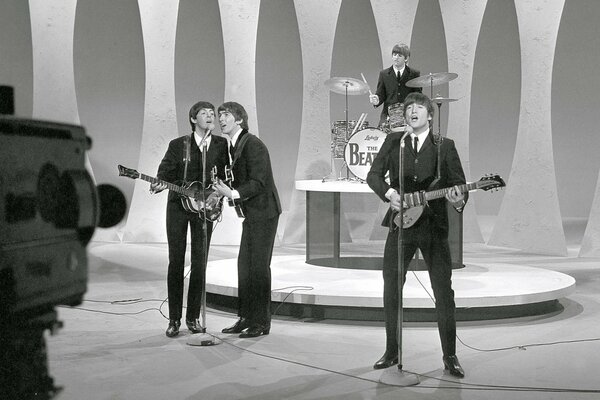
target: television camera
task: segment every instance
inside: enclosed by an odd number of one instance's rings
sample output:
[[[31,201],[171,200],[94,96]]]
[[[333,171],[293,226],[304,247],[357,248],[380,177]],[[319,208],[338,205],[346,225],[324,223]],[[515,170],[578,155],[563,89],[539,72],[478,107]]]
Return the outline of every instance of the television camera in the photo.
[[[85,167],[85,154],[91,147],[91,141],[82,126],[14,117],[13,88],[0,85],[0,350],[0,399],[23,398],[51,399],[58,391],[48,373],[44,332],[48,330],[54,332],[63,325],[57,318],[55,307],[59,305],[75,306],[80,304],[86,291],[88,275],[86,247],[97,227],[115,226],[123,217],[126,209],[125,198],[119,190],[109,185],[96,185]]]

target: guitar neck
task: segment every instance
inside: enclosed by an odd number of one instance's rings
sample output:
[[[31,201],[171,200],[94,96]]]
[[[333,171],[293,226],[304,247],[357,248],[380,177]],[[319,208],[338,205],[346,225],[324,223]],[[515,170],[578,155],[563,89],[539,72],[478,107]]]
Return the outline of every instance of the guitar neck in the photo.
[[[439,189],[425,193],[425,200],[427,201],[445,197],[448,192],[453,188],[451,187],[447,188]],[[458,185],[458,190],[459,188],[460,193],[464,193],[476,190],[478,189],[477,182],[472,182],[474,183],[469,183],[461,185]],[[408,193],[407,196],[411,196]]]
[[[148,182],[158,184],[165,184],[169,190],[170,190],[182,195],[193,198],[195,194],[193,190],[164,181],[160,179],[143,174],[140,173],[139,178]]]

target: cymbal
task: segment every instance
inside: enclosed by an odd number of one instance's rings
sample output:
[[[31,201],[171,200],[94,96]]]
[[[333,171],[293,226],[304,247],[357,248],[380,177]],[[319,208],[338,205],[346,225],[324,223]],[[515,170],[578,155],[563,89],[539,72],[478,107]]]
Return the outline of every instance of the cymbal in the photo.
[[[454,73],[446,72],[442,72],[438,73],[430,73],[426,75],[422,75],[416,78],[410,80],[404,84],[408,87],[424,87],[435,86],[441,84],[446,83],[458,77],[458,74]]]
[[[362,81],[357,79],[346,77],[332,77],[323,83],[332,91],[340,94],[357,95],[364,94],[368,93],[369,89],[367,85]]]
[[[445,98],[438,95],[438,96],[435,97],[431,99],[433,102],[438,103],[448,103],[453,102],[458,100],[459,99],[449,98]]]

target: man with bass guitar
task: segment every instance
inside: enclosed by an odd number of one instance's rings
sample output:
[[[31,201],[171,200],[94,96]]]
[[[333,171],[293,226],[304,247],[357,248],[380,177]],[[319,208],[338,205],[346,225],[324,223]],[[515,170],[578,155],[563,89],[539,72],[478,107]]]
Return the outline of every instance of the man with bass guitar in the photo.
[[[199,321],[199,317],[206,270],[207,258],[213,226],[213,219],[204,214],[209,203],[203,200],[201,209],[190,207],[200,197],[209,195],[209,190],[202,190],[202,181],[207,189],[211,186],[211,171],[215,171],[218,178],[225,179],[225,169],[229,167],[228,144],[226,139],[212,134],[215,126],[215,107],[209,102],[199,101],[189,109],[189,121],[193,132],[177,138],[171,141],[158,169],[157,179],[179,185],[185,185],[191,182],[196,182],[192,187],[199,188],[194,199],[183,197],[173,191],[169,192],[167,204],[166,223],[169,258],[167,281],[169,312],[169,323],[165,336],[172,337],[178,336],[182,315],[184,286],[184,267],[188,225],[191,232],[191,268],[189,280],[186,315],[186,325],[191,333],[200,333],[204,330]],[[168,187],[165,183],[151,183],[150,193],[158,193]],[[206,222],[206,231],[203,229]]]

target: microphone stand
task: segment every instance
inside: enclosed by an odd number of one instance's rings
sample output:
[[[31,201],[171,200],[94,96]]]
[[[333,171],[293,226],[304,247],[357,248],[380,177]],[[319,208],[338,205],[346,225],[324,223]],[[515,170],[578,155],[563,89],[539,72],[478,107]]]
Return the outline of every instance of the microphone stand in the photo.
[[[202,244],[204,251],[204,275],[202,278],[201,293],[201,309],[202,333],[198,335],[193,335],[188,339],[187,344],[194,346],[209,346],[222,343],[212,335],[206,333],[206,275],[208,259],[208,236],[206,216],[206,189],[207,173],[206,169],[207,149],[207,143],[206,141],[211,132],[208,128],[201,142],[202,164],[202,204],[204,208],[204,218],[202,218],[202,225],[203,237]]]
[[[399,186],[398,193],[401,199],[399,214],[400,226],[398,227],[397,254],[398,254],[397,265],[398,295],[397,333],[398,355],[398,374],[382,376],[380,382],[402,386],[411,386],[419,384],[418,376],[413,374],[405,374],[402,369],[402,349],[403,345],[402,341],[403,327],[403,287],[404,281],[403,258],[403,238],[404,198],[403,169],[403,164],[405,144],[406,137],[410,135],[410,131],[406,130],[400,140],[399,151],[399,164],[398,168],[399,178]],[[390,223],[394,224],[393,219]]]

